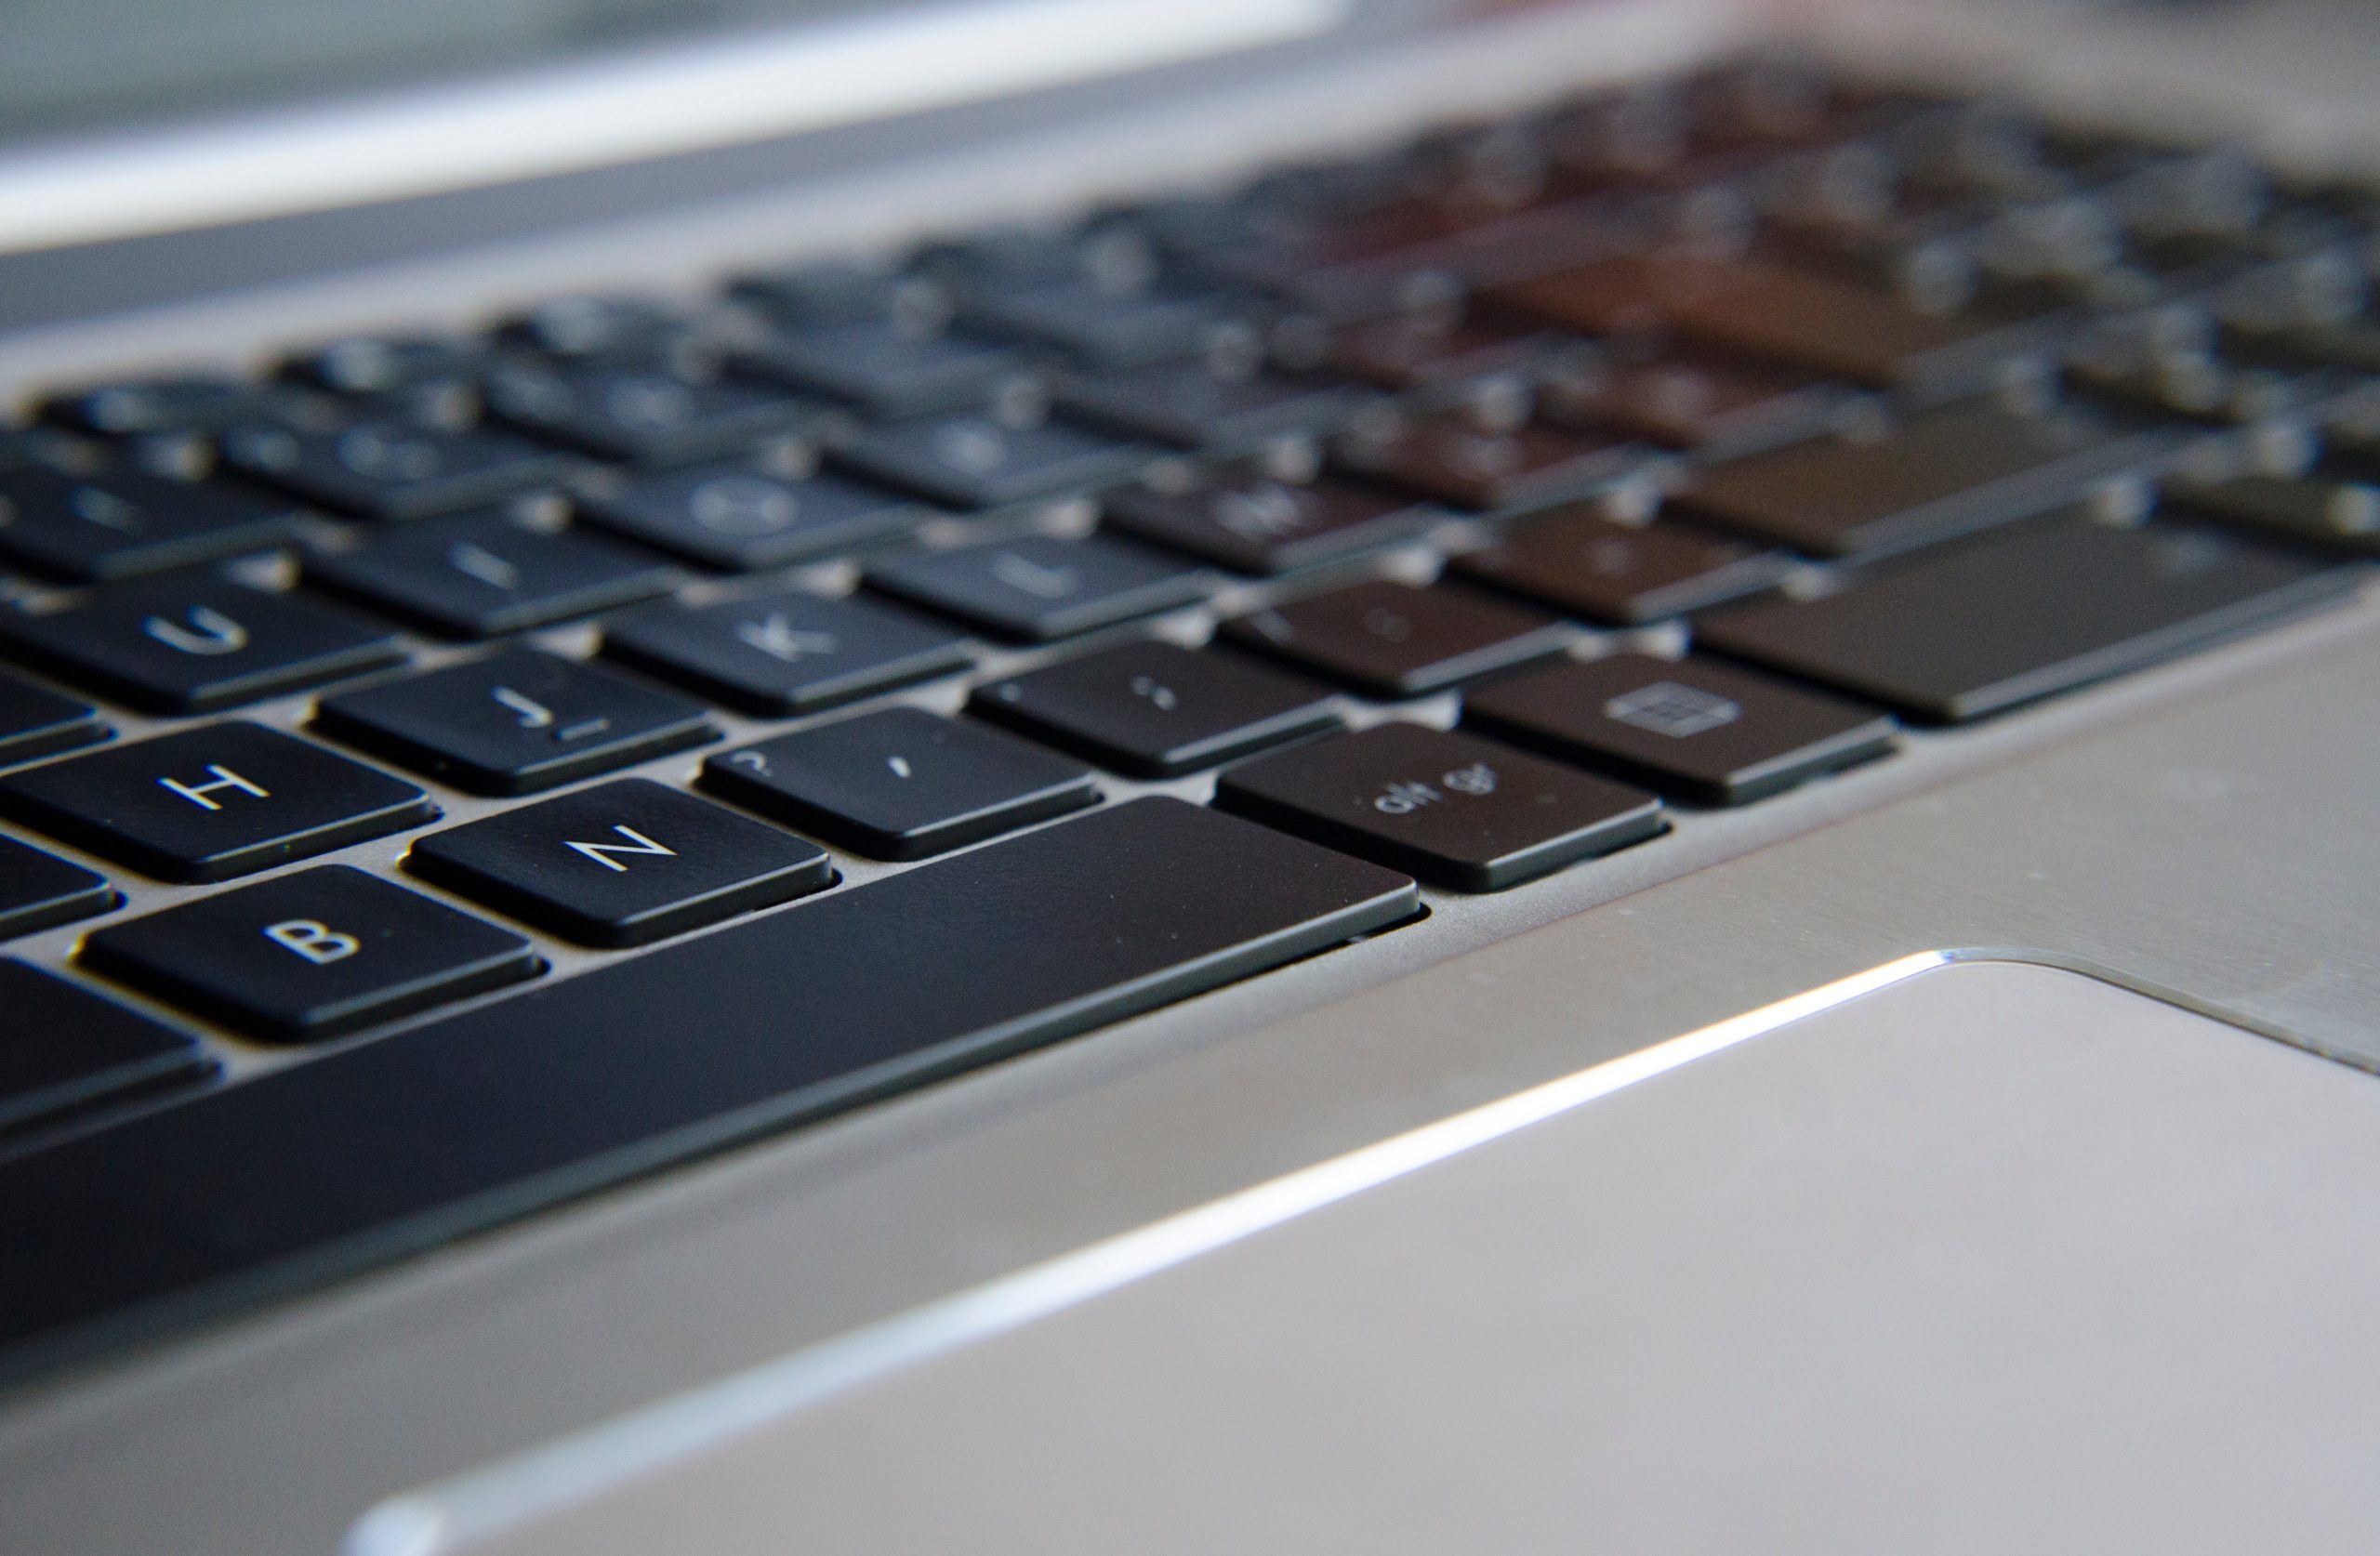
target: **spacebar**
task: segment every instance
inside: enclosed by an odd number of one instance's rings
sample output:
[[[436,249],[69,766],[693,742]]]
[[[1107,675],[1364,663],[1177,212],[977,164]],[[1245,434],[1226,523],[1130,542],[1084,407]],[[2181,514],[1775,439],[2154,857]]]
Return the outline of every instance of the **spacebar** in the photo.
[[[1409,879],[1178,799],[1139,800],[905,873],[199,1097],[0,1167],[0,1372],[18,1373],[390,1259],[703,1151],[902,1089],[1276,966],[1412,914],[1418,900]]]

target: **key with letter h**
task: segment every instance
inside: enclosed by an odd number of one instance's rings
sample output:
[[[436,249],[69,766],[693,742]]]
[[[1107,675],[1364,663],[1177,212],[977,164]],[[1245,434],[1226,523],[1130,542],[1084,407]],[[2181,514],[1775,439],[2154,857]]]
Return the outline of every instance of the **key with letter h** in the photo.
[[[0,813],[161,879],[196,882],[226,879],[436,819],[437,811],[418,787],[290,735],[249,722],[231,720],[33,767],[0,778]]]

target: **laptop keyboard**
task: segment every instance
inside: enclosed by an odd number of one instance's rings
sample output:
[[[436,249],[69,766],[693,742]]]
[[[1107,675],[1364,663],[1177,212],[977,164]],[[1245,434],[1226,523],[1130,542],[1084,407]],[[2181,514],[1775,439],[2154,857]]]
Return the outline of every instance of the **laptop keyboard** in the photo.
[[[277,374],[65,387],[0,439],[0,936],[26,942],[0,971],[18,1013],[0,1048],[0,1365],[29,1366],[404,1253],[734,1141],[852,1107],[1415,920],[1431,892],[1496,892],[1661,840],[1686,812],[1755,803],[1977,720],[2346,598],[2380,544],[2380,326],[2367,308],[2380,196],[2288,184],[2237,156],[2043,124],[2009,106],[1888,91],[1763,63],[1628,90],[1061,226],[943,241],[899,259],[790,263],[694,300],[556,298],[486,329],[293,344]]]

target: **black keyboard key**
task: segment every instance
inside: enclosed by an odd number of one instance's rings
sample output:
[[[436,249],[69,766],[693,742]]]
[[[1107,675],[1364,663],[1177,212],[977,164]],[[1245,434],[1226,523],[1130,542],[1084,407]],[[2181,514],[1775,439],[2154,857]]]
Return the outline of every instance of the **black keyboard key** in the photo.
[[[1562,651],[1576,638],[1575,630],[1530,610],[1443,587],[1424,588],[1393,581],[1374,581],[1283,604],[1225,624],[1223,632],[1231,640],[1273,654],[1377,695],[1396,699],[1424,696],[1477,677]]]
[[[497,417],[528,431],[564,442],[602,457],[658,468],[734,454],[766,438],[814,429],[821,415],[814,404],[753,385],[731,380],[695,380],[643,367],[608,364],[564,368],[531,363],[509,363],[490,371],[483,383],[487,407]]]
[[[105,877],[81,866],[7,837],[0,837],[0,939],[13,938],[113,909],[121,900]]]
[[[286,360],[281,370],[284,376],[337,393],[353,396],[383,396],[427,384],[455,384],[472,378],[480,365],[483,349],[470,340],[436,335],[346,336]]]
[[[651,298],[621,296],[573,295],[550,299],[501,324],[498,336],[561,359],[585,361],[651,356],[664,351],[683,335],[688,323],[681,313]]]
[[[86,431],[115,437],[216,429],[271,412],[282,392],[271,385],[225,376],[191,376],[94,386],[50,399],[43,408],[47,418]]]
[[[288,506],[221,485],[176,481],[130,469],[84,476],[33,466],[0,475],[0,557],[38,571],[75,581],[112,580],[271,547],[288,540],[295,516]]]
[[[1988,302],[1952,313],[1929,312],[1889,290],[1791,267],[1744,264],[1700,284],[1690,281],[1666,313],[1667,324],[1686,337],[1721,349],[1788,362],[1870,387],[1898,390],[1920,400],[1937,401],[2043,371],[2070,316],[2056,305]]]
[[[192,883],[224,880],[433,821],[439,812],[420,788],[291,735],[245,721],[226,721],[67,758],[0,777],[0,814],[160,879]]]
[[[1930,723],[1968,720],[2144,666],[2335,598],[2354,587],[2357,573],[2312,558],[2267,550],[2213,531],[2160,527],[2115,528],[2075,518],[2019,529],[1876,575],[1818,600],[1744,606],[1711,615],[1697,626],[1702,644],[1868,696]]]
[[[386,420],[369,420],[321,429],[273,425],[245,425],[230,429],[222,440],[223,456],[235,468],[286,491],[337,510],[364,517],[392,520],[414,519],[481,506],[551,481],[567,468],[563,455],[512,433],[487,429],[446,430]]]
[[[1215,295],[1161,289],[1113,291],[1086,281],[1063,281],[1030,286],[971,289],[961,313],[971,326],[984,333],[1041,344],[1093,368],[1127,369],[1196,358],[1249,335],[1250,329],[1237,311]]]
[[[10,1014],[0,1033],[0,1138],[33,1124],[55,1122],[96,1107],[202,1081],[217,1069],[192,1038],[60,977],[15,960],[0,960],[0,1003]]]
[[[945,290],[934,281],[863,262],[848,260],[813,260],[742,276],[729,284],[730,294],[785,324],[803,326],[868,323],[900,320],[933,321],[946,317],[950,305]]]
[[[347,1274],[676,1160],[917,1087],[1289,962],[1413,914],[1410,880],[1180,800],[1149,799],[1098,813],[788,909],[273,1073],[0,1167],[0,1341],[15,1369],[265,1296]],[[687,990],[703,991],[699,1018],[689,1018]]]
[[[662,594],[678,579],[673,568],[641,552],[594,536],[534,529],[503,518],[483,516],[435,521],[372,535],[356,549],[311,557],[305,565],[308,581],[443,636],[476,640],[546,626]]]
[[[1465,696],[1465,725],[1690,800],[1727,806],[1767,797],[1813,777],[1884,755],[1892,748],[1897,725],[1875,709],[1780,682],[1743,669],[1698,658],[1679,663],[1623,653],[1589,662],[1566,660],[1476,689]]]
[[[1790,569],[1792,560],[1779,553],[1753,548],[1673,523],[1626,524],[1580,507],[1554,510],[1522,521],[1493,546],[1455,558],[1453,569],[1463,575],[1571,613],[1620,624],[1646,623],[1735,599],[1775,586]]]
[[[1502,319],[1466,318],[1456,312],[1439,311],[1397,315],[1350,325],[1332,336],[1328,353],[1332,365],[1383,389],[1402,392],[1434,391],[1499,380],[1523,384],[1535,377],[1558,343],[1558,336],[1531,323]]]
[[[637,477],[581,500],[587,521],[715,569],[736,572],[765,569],[867,544],[913,530],[935,510],[877,484],[827,472],[797,478],[753,467],[730,465]]]
[[[1364,397],[1338,380],[1268,371],[1246,375],[1221,374],[1198,363],[1175,363],[1100,375],[1069,376],[1059,384],[1060,402],[1087,419],[1175,444],[1212,450],[1244,448],[1284,435],[1317,435],[1336,429],[1361,405]]]
[[[820,890],[835,879],[827,855],[813,844],[663,785],[630,778],[605,784],[430,835],[413,843],[405,865],[414,875],[583,944],[613,948],[642,944]]]
[[[774,381],[854,403],[873,415],[892,418],[922,416],[988,405],[1034,384],[1034,376],[1025,361],[1005,349],[955,336],[913,333],[889,321],[790,330],[742,360],[746,370]]]
[[[641,613],[606,627],[603,651],[608,656],[743,711],[769,718],[806,713],[873,693],[964,670],[973,662],[967,640],[936,625],[859,600],[786,590],[699,607]]]
[[[1134,547],[1100,539],[1077,540],[1029,535],[1010,541],[889,557],[867,566],[864,576],[871,587],[939,610],[1012,640],[1034,641],[1058,639],[1188,604],[1203,597],[1210,581],[1205,572]]]
[[[0,675],[0,765],[13,764],[104,741],[111,732],[91,705],[18,677]]]
[[[1090,773],[1078,764],[999,732],[911,708],[897,707],[807,729],[707,759],[700,781],[710,791],[871,857],[898,860],[922,858],[1096,804],[1101,795]]]
[[[961,508],[983,508],[1056,498],[1106,486],[1128,478],[1147,462],[1148,449],[1055,420],[1020,429],[977,415],[873,426],[836,446],[833,457],[863,472],[935,501]]]
[[[266,1041],[297,1044],[319,1041],[533,977],[542,965],[527,938],[351,867],[328,864],[206,897],[95,931],[86,939],[77,961],[87,969]]]
[[[1414,538],[1448,516],[1435,508],[1379,488],[1333,479],[1296,484],[1253,475],[1197,485],[1180,493],[1128,486],[1104,499],[1106,521],[1115,528],[1246,574],[1275,574],[1338,560]]]
[[[1841,385],[1794,370],[1699,352],[1674,351],[1648,357],[1585,363],[1547,377],[1539,388],[1539,415],[1559,425],[1612,430],[1715,459],[1786,444],[1828,431],[1844,415],[1850,398]]]
[[[1346,468],[1471,510],[1505,510],[1585,497],[1609,488],[1644,467],[1644,451],[1617,435],[1558,428],[1538,421],[1512,429],[1484,429],[1464,415],[1447,412],[1377,432],[1364,431],[1340,441],[1333,454]]]
[[[1991,307],[1948,314],[1925,311],[1886,288],[1800,267],[1655,254],[1609,258],[1522,284],[1499,294],[1499,299],[1534,315],[1594,334],[1664,330],[1726,354],[1783,362],[1870,387],[1894,389],[1928,401],[1987,389],[2016,376],[2046,371],[2067,318],[2056,309]]]
[[[717,736],[701,705],[606,669],[534,650],[517,647],[494,656],[323,699],[315,724],[324,732],[441,781],[480,794],[514,795],[534,792],[705,743]]]
[[[2164,494],[2177,508],[2283,537],[2365,555],[2380,555],[2380,487],[2320,470],[2298,476],[2248,475],[2215,481],[2169,482]]]
[[[1325,689],[1220,649],[1195,651],[1164,641],[1127,643],[976,688],[971,705],[976,712],[1127,774],[1157,779],[1200,770],[1310,733],[1334,728],[1341,722]]]
[[[2174,449],[2177,438],[2167,429],[2133,429],[2112,427],[2080,412],[2034,418],[1989,403],[1975,403],[1922,415],[1870,441],[1830,440],[1745,458],[1708,471],[1673,500],[1682,511],[1823,556],[1872,555],[1925,545],[2044,512],[2081,498],[2114,480],[2152,477]]]
[[[119,586],[61,609],[44,612],[0,611],[0,649],[51,674],[133,706],[158,713],[194,713],[217,710],[338,680],[400,662],[404,656],[390,632],[340,610],[215,579],[184,577]]]
[[[1227,770],[1219,779],[1215,804],[1226,810],[1413,874],[1427,882],[1472,892],[1501,890],[1586,857],[1604,854],[1658,835],[1665,826],[1655,797],[1469,735],[1400,721],[1312,743]]]

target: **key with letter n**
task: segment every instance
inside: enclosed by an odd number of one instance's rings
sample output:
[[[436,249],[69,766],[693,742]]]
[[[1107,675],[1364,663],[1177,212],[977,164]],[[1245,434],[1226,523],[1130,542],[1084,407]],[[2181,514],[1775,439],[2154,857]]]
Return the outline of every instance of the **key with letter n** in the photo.
[[[835,879],[830,862],[815,844],[660,784],[632,779],[606,784],[430,836],[414,845],[405,866],[419,877],[582,943],[611,947],[641,943],[819,890]]]

